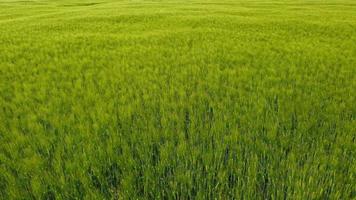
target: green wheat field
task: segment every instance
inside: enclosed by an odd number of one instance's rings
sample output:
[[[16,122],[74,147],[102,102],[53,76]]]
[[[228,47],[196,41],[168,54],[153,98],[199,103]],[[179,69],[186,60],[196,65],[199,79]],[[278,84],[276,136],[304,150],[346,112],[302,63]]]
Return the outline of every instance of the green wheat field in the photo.
[[[281,199],[302,200],[315,199],[356,200],[356,1],[352,0],[158,0],[124,0],[0,0],[0,200],[24,199],[153,199],[181,200],[206,199],[277,200]]]

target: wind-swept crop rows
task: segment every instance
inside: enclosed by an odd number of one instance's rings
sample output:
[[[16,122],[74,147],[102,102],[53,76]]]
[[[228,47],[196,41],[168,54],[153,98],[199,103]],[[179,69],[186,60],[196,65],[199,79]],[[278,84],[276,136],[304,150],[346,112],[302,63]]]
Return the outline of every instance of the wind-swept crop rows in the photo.
[[[352,199],[356,198],[356,142],[356,3],[348,0],[309,1],[275,0],[247,1],[52,1],[18,1],[0,0],[0,199]]]

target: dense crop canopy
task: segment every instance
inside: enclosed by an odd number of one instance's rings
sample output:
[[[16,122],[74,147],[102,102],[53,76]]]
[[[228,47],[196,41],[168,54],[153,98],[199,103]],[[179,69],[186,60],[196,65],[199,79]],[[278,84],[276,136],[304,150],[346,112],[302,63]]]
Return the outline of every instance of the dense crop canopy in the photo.
[[[28,0],[24,1],[0,0],[0,199],[242,199],[352,199],[356,198],[356,24],[356,3],[351,0],[304,0],[168,1],[130,1]]]

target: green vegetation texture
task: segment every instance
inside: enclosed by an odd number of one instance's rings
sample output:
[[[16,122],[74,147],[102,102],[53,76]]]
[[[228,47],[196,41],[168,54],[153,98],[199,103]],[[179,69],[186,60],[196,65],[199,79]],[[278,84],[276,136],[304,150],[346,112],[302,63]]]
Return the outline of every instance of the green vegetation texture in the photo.
[[[0,199],[243,199],[338,199],[356,199],[356,3],[352,0],[313,0],[157,1],[120,1],[0,0]]]

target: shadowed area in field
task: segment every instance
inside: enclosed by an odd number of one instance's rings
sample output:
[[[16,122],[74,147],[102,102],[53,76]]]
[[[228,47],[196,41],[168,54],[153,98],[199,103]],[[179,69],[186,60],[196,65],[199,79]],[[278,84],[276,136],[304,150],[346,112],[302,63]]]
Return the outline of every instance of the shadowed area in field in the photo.
[[[105,2],[100,2],[96,3],[83,3],[69,4],[60,5],[58,6],[69,7],[75,7],[79,6],[77,7],[86,6],[92,6],[100,4],[102,4]]]

